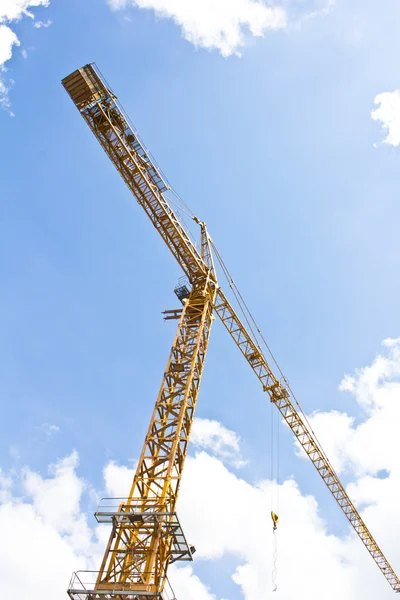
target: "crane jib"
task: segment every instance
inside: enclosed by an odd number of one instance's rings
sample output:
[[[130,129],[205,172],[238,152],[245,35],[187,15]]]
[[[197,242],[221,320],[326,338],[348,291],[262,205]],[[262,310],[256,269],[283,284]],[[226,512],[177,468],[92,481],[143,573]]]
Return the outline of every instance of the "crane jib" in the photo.
[[[63,84],[76,106],[105,151],[120,173],[123,179],[164,240],[191,283],[200,275],[207,273],[207,267],[185,229],[164,197],[169,188],[154,160],[144,146],[116,98],[100,75],[94,65],[90,64],[74,72],[63,80]]]

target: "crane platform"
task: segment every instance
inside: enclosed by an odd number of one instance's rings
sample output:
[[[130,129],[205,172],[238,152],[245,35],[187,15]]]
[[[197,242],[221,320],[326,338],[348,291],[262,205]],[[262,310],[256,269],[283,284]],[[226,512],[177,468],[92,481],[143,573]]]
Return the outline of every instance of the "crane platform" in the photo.
[[[134,499],[122,498],[103,498],[100,502],[97,510],[94,515],[98,523],[102,524],[107,523],[111,524],[116,527],[123,527],[128,528],[132,526],[147,535],[154,529],[161,529],[163,537],[168,537],[172,538],[172,542],[170,564],[177,561],[192,561],[195,550],[194,546],[189,545],[184,534],[177,515],[175,512],[170,512],[160,511],[155,500],[148,499],[143,508],[143,500],[139,498]]]
[[[72,576],[68,590],[68,595],[71,600],[177,600],[167,577],[163,592],[156,592],[146,589],[144,585],[142,590],[138,591],[138,584],[132,585],[132,589],[128,589],[127,584],[113,583],[97,584],[99,572],[93,571],[76,571]]]
[[[110,524],[115,528],[123,528],[127,530],[134,528],[138,535],[148,536],[153,534],[156,529],[164,537],[170,538],[171,542],[170,560],[169,564],[178,561],[192,561],[195,550],[194,546],[189,546],[176,513],[160,511],[155,499],[127,498],[102,498],[94,515],[99,524]],[[152,579],[156,573],[137,573],[137,582],[130,584],[126,582],[109,582],[101,581],[101,572],[93,571],[79,571],[73,573],[68,590],[68,594],[71,600],[176,600],[171,586],[167,578],[162,592],[154,591],[154,586],[142,582],[147,579],[146,575]],[[119,547],[119,555],[128,555],[131,550],[127,547]]]

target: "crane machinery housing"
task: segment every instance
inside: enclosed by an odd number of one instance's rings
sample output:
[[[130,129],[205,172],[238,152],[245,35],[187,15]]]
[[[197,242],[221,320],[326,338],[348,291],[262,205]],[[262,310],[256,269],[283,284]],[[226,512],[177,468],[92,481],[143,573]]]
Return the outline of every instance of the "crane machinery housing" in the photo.
[[[196,245],[172,205],[177,198],[124,112],[116,97],[94,64],[88,64],[63,79],[62,83],[78,110],[129,188],[137,202],[144,210],[180,266],[188,282],[177,287],[175,291],[182,305],[181,310],[167,311],[166,319],[178,319],[178,326],[128,498],[103,500],[95,514],[98,522],[111,524],[111,532],[99,572],[92,573],[79,571],[73,574],[68,591],[71,600],[172,600],[167,574],[168,566],[176,561],[191,561],[195,548],[188,544],[176,513],[176,504],[214,315],[218,316],[260,382],[263,390],[281,414],[373,559],[395,592],[400,592],[400,581],[352,502],[318,441],[285,378],[278,377],[273,373],[250,321],[240,318],[224,293],[218,281],[213,256],[219,257],[205,224],[193,216],[200,229],[200,246]]]

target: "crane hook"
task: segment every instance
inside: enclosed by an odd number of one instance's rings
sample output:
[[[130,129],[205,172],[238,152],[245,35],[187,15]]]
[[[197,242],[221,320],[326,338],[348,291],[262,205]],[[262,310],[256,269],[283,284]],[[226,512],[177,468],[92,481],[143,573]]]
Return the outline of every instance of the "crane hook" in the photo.
[[[273,559],[272,582],[272,591],[275,592],[277,591],[277,586],[276,582],[277,576],[277,541],[276,534],[277,526],[279,519],[278,515],[275,512],[271,511],[271,517],[273,524],[274,549],[273,554]]]

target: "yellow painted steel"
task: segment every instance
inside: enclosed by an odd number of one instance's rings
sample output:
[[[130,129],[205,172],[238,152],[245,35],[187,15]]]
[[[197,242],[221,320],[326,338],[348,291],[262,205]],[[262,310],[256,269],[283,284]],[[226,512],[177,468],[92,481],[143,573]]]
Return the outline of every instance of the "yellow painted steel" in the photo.
[[[195,218],[203,233],[200,253],[168,202],[169,185],[139,138],[113,93],[94,65],[87,65],[63,79],[63,84],[84,119],[165,242],[190,282],[192,290],[184,305],[174,342],[128,500],[121,506],[112,531],[92,598],[125,598],[132,591],[132,598],[145,599],[149,595],[160,596],[164,588],[174,540],[172,533],[175,506],[208,343],[213,313],[217,314],[261,383],[262,387],[287,423],[359,537],[394,590],[400,593],[400,582],[350,499],[286,383],[275,376],[254,335],[247,330],[218,284],[213,263],[210,240],[205,225]],[[149,513],[160,515],[158,519],[146,520]]]
[[[212,309],[215,292],[215,287],[208,278],[196,281],[188,298],[185,302],[168,362],[139,461],[130,494],[123,508],[126,512],[131,504],[136,512],[172,515],[174,512],[196,404],[212,322]],[[170,560],[172,537],[162,535],[162,528],[154,528],[154,521],[143,521],[137,520],[112,531],[97,582],[97,589],[107,589],[107,584],[120,582],[122,589],[144,590],[156,594],[164,589],[166,570]]]
[[[300,407],[296,410],[297,403],[292,397],[289,389],[284,382],[277,379],[271,369],[264,355],[253,338],[248,332],[221,290],[219,288],[214,309],[260,381],[264,390],[269,396],[294,434],[343,512],[395,592],[400,592],[400,581],[350,499],[318,441],[308,425]]]

